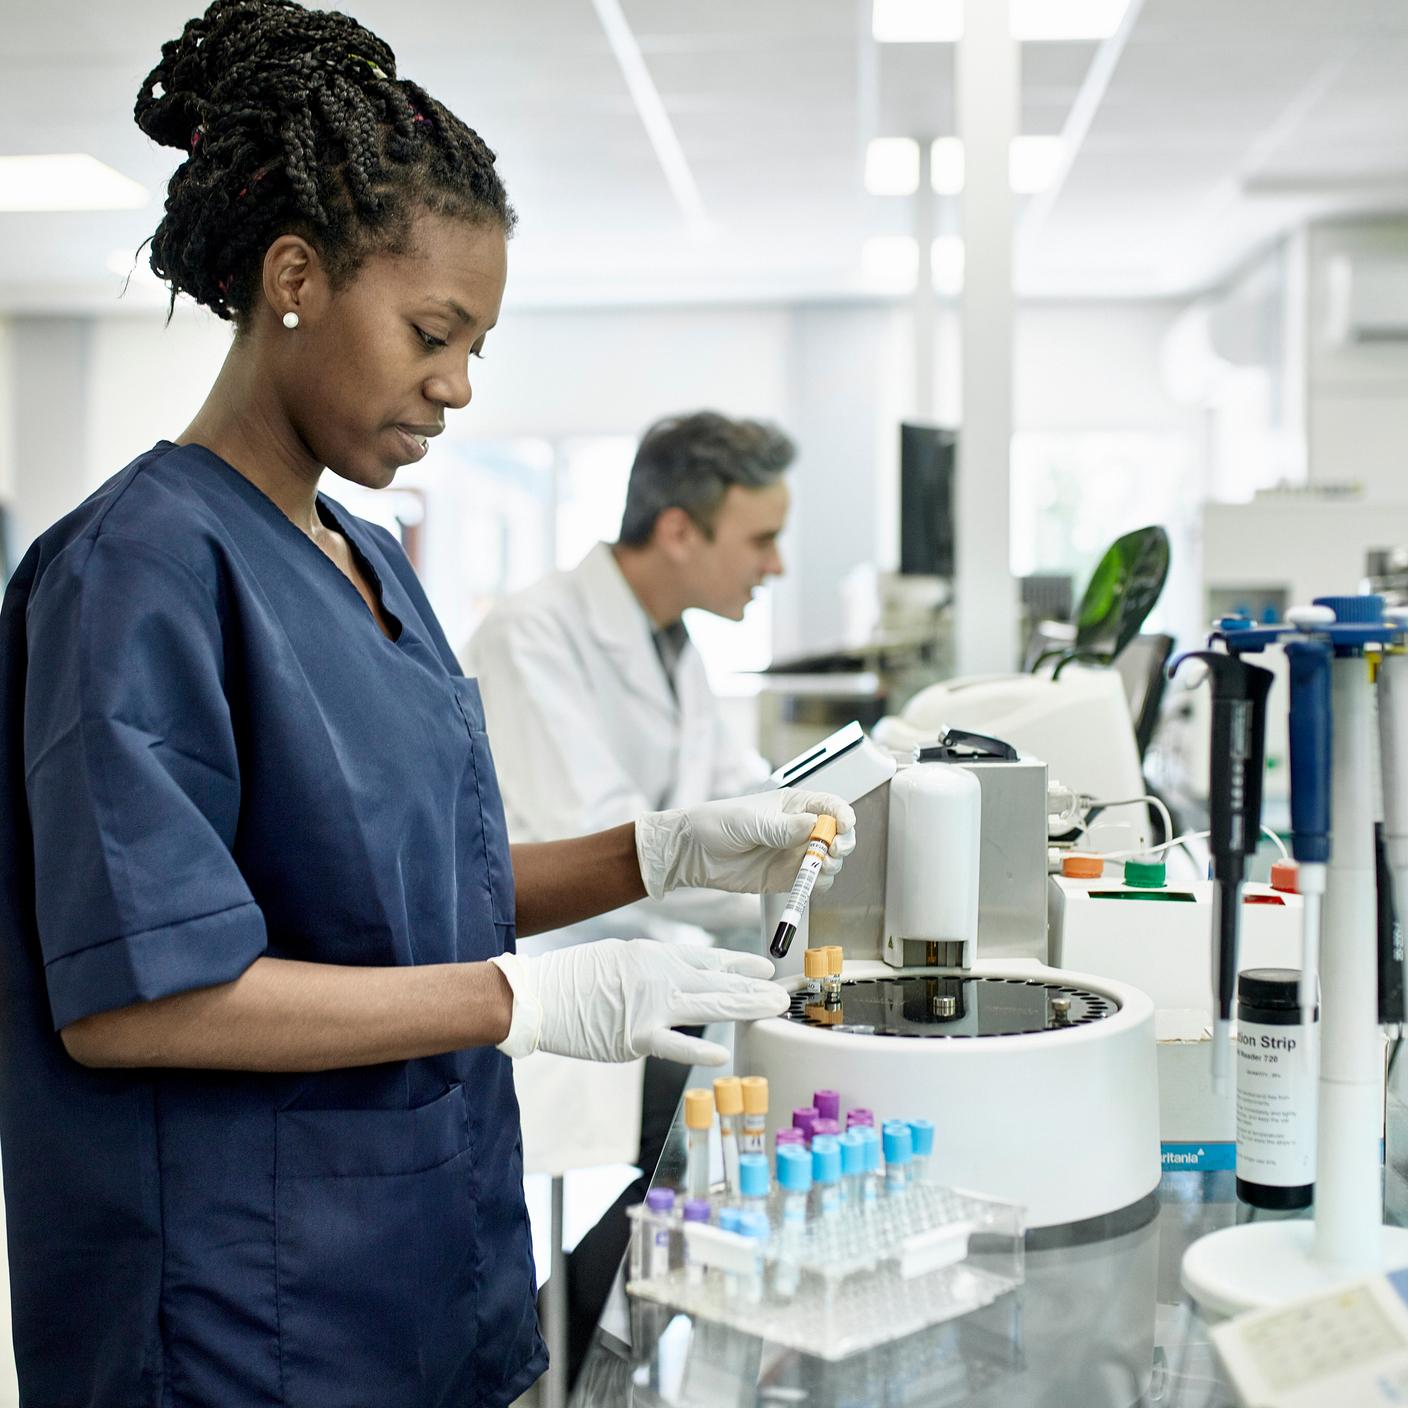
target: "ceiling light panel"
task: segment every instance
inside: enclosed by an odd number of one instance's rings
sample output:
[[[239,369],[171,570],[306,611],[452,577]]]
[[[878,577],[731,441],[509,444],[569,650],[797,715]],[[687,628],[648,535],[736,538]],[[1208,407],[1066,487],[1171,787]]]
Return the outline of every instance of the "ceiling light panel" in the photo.
[[[55,212],[139,209],[151,202],[146,188],[86,153],[0,157],[0,212]]]
[[[877,42],[896,43],[930,42],[947,43],[957,42],[963,35],[963,0],[872,0],[872,34]]]
[[[877,195],[911,195],[917,190],[919,182],[919,147],[916,139],[902,138],[873,138],[867,145],[865,168],[865,183],[867,192]]]
[[[1130,0],[1010,0],[1011,29],[1015,38],[1022,41],[1098,41],[1109,37],[1117,31],[1128,7]]]

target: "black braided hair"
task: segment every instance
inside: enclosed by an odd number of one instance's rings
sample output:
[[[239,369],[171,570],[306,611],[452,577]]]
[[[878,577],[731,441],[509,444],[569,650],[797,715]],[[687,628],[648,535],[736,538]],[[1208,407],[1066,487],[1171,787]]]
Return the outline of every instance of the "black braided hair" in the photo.
[[[292,0],[215,0],[201,17],[189,21],[180,36],[163,44],[161,60],[144,81],[136,101],[135,120],[153,140],[189,153],[169,180],[164,217],[151,240],[150,267],[171,287],[171,307],[182,292],[240,326],[255,307],[266,249],[282,233],[300,234],[317,248],[335,288],[344,286],[370,252],[407,253],[412,219],[421,210],[512,230],[516,218],[495,168],[495,156],[478,135],[411,80],[397,78],[394,52],[378,37],[341,12],[308,10]]]

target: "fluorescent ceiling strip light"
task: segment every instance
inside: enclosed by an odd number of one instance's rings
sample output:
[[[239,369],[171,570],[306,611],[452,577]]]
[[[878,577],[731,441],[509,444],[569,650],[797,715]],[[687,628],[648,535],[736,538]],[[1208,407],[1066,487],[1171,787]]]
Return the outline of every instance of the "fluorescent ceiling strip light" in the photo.
[[[865,185],[868,193],[878,195],[911,195],[919,188],[919,144],[914,138],[874,138],[867,144],[865,164]]]
[[[914,288],[919,266],[917,241],[911,236],[878,236],[867,239],[862,246],[862,275],[868,285],[889,292],[910,292]],[[933,241],[930,247],[930,273],[934,290],[941,295],[954,296],[962,290],[964,269],[964,245],[960,237],[942,236]]]
[[[1066,145],[1061,136],[1018,136],[1012,140],[1009,157],[1009,180],[1014,193],[1030,195],[1044,190],[1056,179],[1065,159]],[[956,195],[963,190],[965,175],[965,156],[961,139],[954,137],[937,138],[931,145],[931,185],[937,194]]]
[[[0,212],[59,212],[115,210],[144,208],[150,201],[150,194],[142,185],[85,153],[0,157]]]
[[[618,0],[592,0],[596,13],[621,69],[631,95],[671,190],[696,235],[708,234],[709,226],[701,196],[657,89],[647,70],[639,45],[624,16]]]
[[[1011,34],[1020,41],[1097,41],[1106,39],[1117,31],[1130,0],[1010,0]]]
[[[872,35],[877,42],[901,43],[916,42],[957,42],[964,33],[962,0],[873,0],[872,15]]]

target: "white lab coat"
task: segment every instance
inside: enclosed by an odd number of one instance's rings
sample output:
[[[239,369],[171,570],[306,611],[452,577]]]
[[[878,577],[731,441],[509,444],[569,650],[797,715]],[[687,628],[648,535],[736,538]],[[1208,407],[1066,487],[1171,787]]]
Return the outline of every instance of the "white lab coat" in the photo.
[[[678,663],[673,693],[656,649],[651,622],[623,576],[608,545],[598,544],[574,571],[557,573],[494,606],[466,649],[466,671],[478,677],[511,840],[524,842],[554,840],[617,826],[645,813],[748,792],[767,780],[768,767],[758,754],[739,745],[724,721],[697,649],[687,643]],[[705,935],[759,929],[758,900],[712,891],[679,891],[658,902],[642,901],[589,924],[575,936],[646,936],[704,941]]]
[[[697,650],[689,643],[680,656],[673,693],[652,638],[652,626],[606,544],[598,544],[574,571],[557,573],[495,605],[463,652],[466,673],[478,676],[511,842],[539,842],[586,834],[631,821],[641,814],[747,792],[767,779],[767,763],[736,741],[722,718]],[[634,1161],[639,1133],[641,1068],[588,1063],[539,1054],[515,1063],[527,1172],[560,1172],[568,1168]],[[717,937],[757,943],[761,916],[758,898],[705,890],[680,890],[660,901],[641,901],[565,930],[529,938],[520,946],[528,952],[601,937],[646,937],[707,944]]]

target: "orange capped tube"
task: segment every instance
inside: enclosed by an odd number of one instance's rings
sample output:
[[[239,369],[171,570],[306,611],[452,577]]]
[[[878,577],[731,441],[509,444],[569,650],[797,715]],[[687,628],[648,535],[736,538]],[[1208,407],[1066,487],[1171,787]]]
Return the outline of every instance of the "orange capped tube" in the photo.
[[[770,953],[777,958],[785,957],[803,917],[812,892],[837,831],[836,818],[826,814],[820,814],[807,843],[803,860],[770,946]]]

